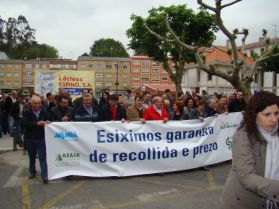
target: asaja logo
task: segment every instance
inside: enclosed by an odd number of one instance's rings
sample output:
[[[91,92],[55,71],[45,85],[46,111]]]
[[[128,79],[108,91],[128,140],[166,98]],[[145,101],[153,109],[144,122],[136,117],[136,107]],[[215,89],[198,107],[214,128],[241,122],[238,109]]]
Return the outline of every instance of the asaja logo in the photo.
[[[221,129],[230,128],[237,127],[240,125],[237,123],[232,123],[226,122],[228,123],[222,122],[220,127]]]
[[[57,154],[56,159],[56,161],[66,161],[79,160],[80,158],[80,154],[78,153],[59,153],[61,154]]]
[[[77,136],[76,132],[57,132],[56,134],[55,132],[54,138],[62,140],[72,141],[70,140],[74,141],[78,140],[78,136]]]
[[[232,148],[232,137],[228,137],[226,140],[226,144],[229,150],[233,149]]]

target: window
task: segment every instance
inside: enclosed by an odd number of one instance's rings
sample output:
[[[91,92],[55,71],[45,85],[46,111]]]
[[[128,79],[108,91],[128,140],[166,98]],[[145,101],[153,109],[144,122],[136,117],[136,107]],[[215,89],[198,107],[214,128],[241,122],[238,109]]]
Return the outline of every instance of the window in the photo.
[[[47,64],[42,64],[42,68],[45,69],[47,68]]]
[[[97,72],[96,77],[97,78],[103,78],[103,74],[98,74]]]
[[[128,78],[128,75],[127,74],[123,74],[122,77],[123,78]]]
[[[105,78],[112,78],[112,74],[105,74]]]
[[[197,72],[198,76],[197,74],[198,80],[199,83],[201,80],[201,73],[199,69]]]
[[[0,72],[0,77],[4,77],[4,73],[2,72]]]
[[[106,65],[106,69],[112,69],[112,65]]]
[[[150,77],[148,76],[142,76],[142,79],[140,80],[145,81],[149,81],[150,79]]]
[[[132,63],[134,65],[140,65],[141,61],[140,63],[140,60],[133,60]]]
[[[156,74],[160,73],[160,69],[154,68],[153,70],[152,68],[152,73],[158,73]]]
[[[65,65],[61,65],[61,69],[65,69],[67,67]]]
[[[96,82],[96,86],[103,86],[103,82]]]
[[[128,83],[124,83],[126,82],[122,83],[122,86],[128,86]]]
[[[93,68],[93,64],[89,64],[88,66],[89,68]]]
[[[14,77],[19,77],[19,72],[15,72],[14,75]]]
[[[160,66],[160,62],[158,61],[153,61],[152,64],[152,66]]]
[[[105,86],[111,86],[113,84],[110,82],[105,82]]]
[[[138,68],[133,68],[132,71],[134,73],[139,73],[140,71],[140,69]]]
[[[143,68],[142,71],[142,73],[150,73],[150,69],[148,68]]]
[[[7,73],[6,74],[7,77],[11,77],[12,75],[13,74],[9,72]]]
[[[27,85],[33,85],[33,81],[31,80],[26,80],[25,83]]]
[[[160,76],[152,76],[151,79],[151,81],[158,82],[160,81]]]
[[[83,63],[81,66],[82,70],[83,69],[86,67]]]
[[[123,65],[123,69],[127,69],[128,68],[127,65]]]
[[[103,68],[102,64],[97,64],[96,66],[96,70],[102,70]]]
[[[140,80],[140,77],[138,75],[134,75],[132,78],[132,80]]]
[[[35,68],[38,69],[40,68],[40,64],[35,64]]]
[[[169,80],[168,77],[164,76],[163,78],[162,76],[162,81],[168,81]]]
[[[208,72],[208,81],[212,81],[212,74],[209,74]]]
[[[0,66],[0,70],[3,66],[4,67],[1,63]]]
[[[4,84],[4,80],[0,80],[0,85],[3,85]]]
[[[17,81],[15,82],[14,83],[15,86],[20,86],[20,82]]]
[[[32,64],[25,64],[25,68],[32,68]]]
[[[142,66],[150,66],[150,62],[148,61],[142,61]]]
[[[29,77],[30,77],[34,74],[33,73],[29,71],[25,71],[27,72],[24,72],[24,76]]]

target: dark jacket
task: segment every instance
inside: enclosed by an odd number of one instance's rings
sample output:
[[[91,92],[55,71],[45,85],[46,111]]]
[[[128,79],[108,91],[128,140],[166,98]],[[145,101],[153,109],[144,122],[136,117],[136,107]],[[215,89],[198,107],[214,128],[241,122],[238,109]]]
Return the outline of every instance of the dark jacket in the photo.
[[[99,114],[98,107],[95,105],[92,106],[92,115],[90,115],[88,111],[85,109],[84,105],[81,105],[75,112],[74,117],[74,121],[88,121],[95,122],[99,121]]]
[[[228,108],[228,112],[238,112],[245,111],[246,107],[246,102],[243,100],[239,100],[237,99],[229,103]]]
[[[38,119],[37,117],[34,113],[32,109],[31,108],[26,111],[23,112],[23,122],[22,120],[24,131],[24,135],[25,139],[30,140],[45,140],[45,137],[44,126],[38,126],[37,123],[39,121],[46,121],[48,118],[47,112],[45,110],[41,109]]]
[[[49,114],[49,120],[52,121],[60,122],[61,120],[64,116],[68,116],[70,119],[71,121],[73,118],[73,108],[69,106],[65,109],[62,109],[58,106],[52,108]]]
[[[10,112],[12,117],[13,117],[16,122],[20,117],[20,105],[18,99],[17,101],[11,104],[11,112]]]
[[[112,112],[111,112],[109,104],[102,106],[99,110],[100,121],[109,121],[113,120]],[[122,109],[121,106],[117,105],[116,116],[116,121],[121,121],[123,119],[127,119],[126,115],[126,111],[123,107]]]

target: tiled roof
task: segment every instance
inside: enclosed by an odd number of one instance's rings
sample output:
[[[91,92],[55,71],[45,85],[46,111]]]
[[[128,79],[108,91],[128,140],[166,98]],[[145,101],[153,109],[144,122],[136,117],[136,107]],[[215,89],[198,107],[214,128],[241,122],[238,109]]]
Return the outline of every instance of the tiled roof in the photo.
[[[256,48],[260,48],[265,46],[265,42],[264,39],[260,39],[258,42],[250,43],[251,44],[246,44],[244,47],[245,50],[255,49]],[[270,44],[274,44],[278,39],[279,41],[279,38],[273,38],[271,39],[270,40]],[[242,46],[238,47],[238,48],[242,48],[240,47]]]
[[[206,56],[205,54],[206,61],[207,63],[214,62],[231,62],[232,60],[231,56],[227,53],[228,50],[229,49],[223,46],[216,46],[214,47],[208,48],[204,50],[205,49],[201,49],[201,51],[206,51]],[[246,60],[247,64],[253,64],[253,58],[249,57],[246,57]],[[244,58],[244,55],[240,52],[238,52],[238,55],[241,60],[245,59]]]

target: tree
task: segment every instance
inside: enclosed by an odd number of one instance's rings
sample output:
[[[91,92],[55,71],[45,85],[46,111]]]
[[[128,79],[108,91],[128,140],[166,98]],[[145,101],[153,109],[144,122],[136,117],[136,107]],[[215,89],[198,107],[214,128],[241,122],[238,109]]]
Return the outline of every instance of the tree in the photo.
[[[175,32],[185,42],[190,43],[198,47],[201,46],[210,46],[215,38],[214,34],[217,30],[214,23],[214,16],[203,10],[195,14],[193,10],[186,7],[186,5],[173,6],[154,8],[149,11],[149,15],[146,19],[135,15],[130,16],[133,23],[130,29],[127,30],[127,35],[130,39],[129,47],[135,50],[136,54],[147,55],[163,63],[165,69],[168,73],[172,81],[175,83],[177,92],[182,92],[181,83],[183,74],[185,70],[185,63],[195,61],[193,53],[186,48],[181,46],[175,41],[170,39],[170,34],[165,22],[166,15],[169,23]],[[170,58],[174,65],[174,70],[169,64]]]
[[[230,42],[231,48],[229,51],[232,58],[232,62],[227,64],[230,64],[230,69],[226,72],[221,70],[217,68],[217,66],[212,64],[208,65],[205,61],[202,56],[202,51],[191,43],[184,41],[182,37],[173,29],[170,21],[167,15],[165,17],[165,23],[168,29],[168,31],[163,38],[168,38],[169,41],[174,41],[180,46],[189,50],[193,52],[196,60],[198,64],[198,68],[208,73],[222,78],[229,82],[237,91],[241,91],[244,93],[244,97],[247,102],[251,95],[250,87],[253,80],[253,75],[257,72],[260,65],[263,61],[268,59],[272,56],[277,56],[272,54],[274,47],[270,49],[267,48],[266,52],[261,56],[256,59],[252,65],[247,65],[246,58],[240,59],[240,55],[237,49],[236,40],[239,35],[243,35],[242,42],[242,50],[244,47],[245,41],[248,35],[248,30],[244,29],[240,32],[237,28],[230,32],[224,24],[221,15],[222,10],[239,2],[243,0],[235,0],[229,3],[223,4],[223,0],[215,0],[215,4],[216,5],[212,6],[203,2],[203,0],[196,0],[203,10],[204,9],[212,11],[215,15],[215,22],[221,31],[226,35]],[[264,31],[263,35],[266,36],[266,31]]]
[[[261,71],[266,72],[277,72],[275,73],[279,74],[279,46],[277,45],[272,52],[270,57],[269,58],[264,60],[260,63]]]
[[[10,56],[14,59],[27,59],[46,58],[57,58],[58,56],[58,50],[53,47],[46,44],[34,44],[31,46],[26,48],[24,47],[20,47],[10,50],[10,52],[9,56]]]
[[[100,56],[107,57],[129,57],[129,56],[122,43],[111,38],[107,39],[102,38],[94,42],[90,49],[90,55],[100,57]]]
[[[46,58],[58,58],[58,50],[53,47],[46,44],[38,44],[35,39],[35,29],[31,28],[27,20],[23,15],[19,15],[17,19],[11,17],[6,21],[0,18],[0,50],[3,50],[10,58],[15,59],[23,59]]]

